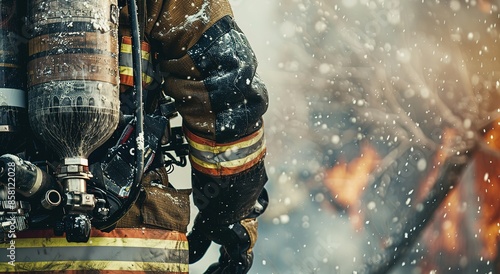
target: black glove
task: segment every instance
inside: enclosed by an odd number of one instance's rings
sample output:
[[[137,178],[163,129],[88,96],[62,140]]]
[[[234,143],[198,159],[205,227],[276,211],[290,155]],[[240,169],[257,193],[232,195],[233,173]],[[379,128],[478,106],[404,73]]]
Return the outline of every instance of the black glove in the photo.
[[[189,264],[195,263],[201,259],[205,254],[211,244],[212,241],[207,238],[202,232],[200,227],[196,224],[192,229],[187,235],[189,247]]]
[[[214,225],[204,221],[200,214],[197,216],[192,231],[188,234],[189,250],[190,251],[189,264],[194,263],[203,257],[212,241],[221,245],[220,251],[221,255],[218,261],[210,266],[204,274],[243,274],[248,273],[252,265],[253,259],[253,254],[252,250],[257,238],[257,229],[258,223],[256,218],[249,218],[233,224],[227,225]]]
[[[212,241],[221,245],[220,251],[221,255],[218,261],[210,266],[204,274],[243,274],[248,273],[252,265],[253,259],[253,254],[252,250],[257,239],[257,229],[258,225],[257,218],[267,209],[269,198],[266,190],[262,189],[249,213],[231,223],[232,221],[221,219],[215,212],[224,212],[224,210],[217,211],[217,207],[212,207],[204,211],[200,211],[194,222],[193,230],[188,234],[189,250],[189,263],[191,264],[196,262],[204,256]],[[227,203],[217,203],[211,200],[211,204],[222,205],[227,205]]]

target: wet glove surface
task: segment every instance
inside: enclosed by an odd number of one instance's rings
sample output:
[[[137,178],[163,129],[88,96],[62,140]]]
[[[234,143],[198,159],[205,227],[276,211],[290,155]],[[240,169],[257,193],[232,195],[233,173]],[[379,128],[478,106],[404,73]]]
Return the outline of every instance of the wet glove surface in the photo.
[[[201,216],[197,216],[193,229],[189,234],[188,238],[190,253],[189,263],[191,264],[196,262],[204,256],[212,241],[221,245],[219,261],[210,266],[205,272],[205,274],[241,274],[248,273],[253,263],[253,254],[252,250],[257,238],[257,229],[258,223],[255,218],[249,218],[233,224],[227,225],[213,225],[203,220]]]

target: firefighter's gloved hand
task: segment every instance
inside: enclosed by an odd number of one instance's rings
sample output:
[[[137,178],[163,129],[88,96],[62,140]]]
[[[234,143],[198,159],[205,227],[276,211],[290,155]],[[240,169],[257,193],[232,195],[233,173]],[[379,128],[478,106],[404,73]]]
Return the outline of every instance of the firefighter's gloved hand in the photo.
[[[258,223],[255,218],[245,219],[237,223],[226,225],[211,225],[203,221],[199,215],[196,220],[192,231],[188,236],[190,255],[189,263],[193,263],[202,258],[212,241],[221,245],[220,252],[221,254],[219,260],[208,268],[205,274],[244,274],[249,272],[253,262],[253,254],[252,249],[257,238],[257,229]]]
[[[211,240],[207,238],[203,232],[202,232],[200,227],[194,226],[191,232],[187,235],[189,246],[189,263],[191,264],[195,263],[201,259],[205,254],[211,244]]]

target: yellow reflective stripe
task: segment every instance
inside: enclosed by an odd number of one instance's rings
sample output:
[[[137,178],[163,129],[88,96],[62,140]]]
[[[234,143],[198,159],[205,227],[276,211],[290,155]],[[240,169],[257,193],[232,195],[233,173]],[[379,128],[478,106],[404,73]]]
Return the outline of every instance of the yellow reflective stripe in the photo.
[[[187,139],[190,146],[198,150],[202,151],[219,153],[223,152],[237,148],[242,148],[251,146],[256,143],[259,142],[263,135],[264,131],[261,129],[255,137],[249,140],[244,141],[229,145],[223,145],[211,146],[198,143],[188,138]]]
[[[262,144],[258,150],[244,158],[239,159],[231,161],[227,161],[219,162],[216,164],[206,162],[201,160],[197,158],[192,155],[190,157],[192,161],[201,166],[208,169],[216,169],[220,167],[229,168],[233,168],[241,166],[258,158],[266,147],[265,140],[264,140]]]
[[[125,53],[132,53],[132,45],[127,44],[123,43],[122,43],[120,48],[120,52]],[[141,53],[142,59],[146,60],[150,60],[150,56],[151,56],[149,52],[147,51],[141,50]]]
[[[19,68],[19,65],[10,63],[0,63],[0,67],[4,67],[15,68]]]
[[[27,272],[31,272],[34,270],[49,270],[53,271],[68,270],[121,270],[144,271],[152,271],[185,272],[189,272],[189,265],[180,263],[167,263],[147,262],[113,261],[98,261],[94,260],[92,261],[61,261],[39,262],[22,262],[16,261],[13,266],[9,264],[6,264],[0,267],[0,271],[9,270],[7,271]]]
[[[155,239],[127,238],[97,237],[91,239],[86,243],[81,243],[69,242],[64,238],[51,238],[47,239],[43,238],[32,238],[16,239],[15,244],[16,248],[29,248],[50,247],[92,246],[112,246],[121,247],[125,246],[134,247],[161,247],[167,249],[188,250],[188,242],[186,241],[167,240]]]
[[[121,75],[133,76],[133,68],[125,66],[119,66],[119,71]],[[143,82],[148,84],[152,82],[153,80],[153,78],[145,73],[144,71],[142,74]]]

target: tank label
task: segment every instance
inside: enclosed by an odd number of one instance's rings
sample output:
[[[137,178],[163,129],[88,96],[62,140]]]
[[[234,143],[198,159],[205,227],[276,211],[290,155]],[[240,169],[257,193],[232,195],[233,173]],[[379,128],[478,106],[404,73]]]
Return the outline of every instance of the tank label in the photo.
[[[97,17],[101,17],[105,14],[109,14],[109,1],[91,0],[93,1],[61,1],[57,0],[41,1],[37,0],[31,7],[31,13],[40,21],[55,19],[60,20],[66,18],[74,19],[79,17],[93,19]]]
[[[62,55],[50,56],[46,58],[40,58],[32,60],[28,64],[28,86],[31,86],[52,81],[71,80],[81,80],[100,81],[110,83],[117,86],[119,82],[118,73],[118,67],[117,58],[108,56],[76,54]]]
[[[0,88],[0,106],[8,106],[26,108],[26,93],[25,91],[20,89],[6,88]]]

